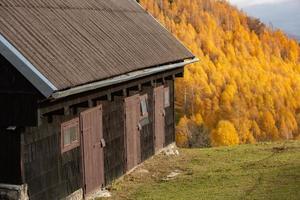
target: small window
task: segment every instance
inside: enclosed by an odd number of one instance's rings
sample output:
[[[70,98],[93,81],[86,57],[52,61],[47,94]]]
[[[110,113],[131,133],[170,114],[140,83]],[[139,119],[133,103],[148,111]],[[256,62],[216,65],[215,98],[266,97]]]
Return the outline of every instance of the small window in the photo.
[[[148,116],[148,106],[147,102],[148,96],[146,95],[144,95],[140,97],[140,102],[141,114],[141,118],[149,117]]]
[[[80,145],[79,124],[79,118],[77,118],[72,120],[71,120],[62,124],[61,127],[61,152],[63,153],[68,151],[79,146]]]
[[[164,106],[165,108],[170,106],[170,92],[169,87],[165,87],[167,88],[164,88]]]
[[[141,112],[140,116],[139,127],[138,125],[139,129],[140,130],[141,130],[143,126],[147,125],[148,123],[149,125],[148,110],[148,97],[146,93],[145,95],[141,96],[140,97],[140,114]]]

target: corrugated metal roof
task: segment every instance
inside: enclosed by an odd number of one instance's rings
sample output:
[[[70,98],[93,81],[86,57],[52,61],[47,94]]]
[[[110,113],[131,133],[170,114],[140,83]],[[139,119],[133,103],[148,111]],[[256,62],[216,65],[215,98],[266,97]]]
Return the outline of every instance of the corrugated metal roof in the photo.
[[[151,16],[146,12],[133,0],[53,0],[49,1],[39,0],[0,0],[0,33],[26,57],[34,67],[54,85],[59,90],[61,90],[80,85],[112,77],[133,71],[195,57]]]

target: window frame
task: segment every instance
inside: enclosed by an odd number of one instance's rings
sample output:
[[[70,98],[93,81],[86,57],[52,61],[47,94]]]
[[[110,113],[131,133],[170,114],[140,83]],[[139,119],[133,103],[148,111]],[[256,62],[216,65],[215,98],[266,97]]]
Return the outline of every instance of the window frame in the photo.
[[[61,126],[61,152],[62,154],[80,146],[80,128],[79,117],[72,119],[68,121],[62,123]],[[66,145],[64,143],[65,136],[66,134],[66,130],[71,128],[74,127],[75,127],[77,131],[76,133],[77,137],[76,137],[77,139],[72,142],[70,140],[70,144]]]

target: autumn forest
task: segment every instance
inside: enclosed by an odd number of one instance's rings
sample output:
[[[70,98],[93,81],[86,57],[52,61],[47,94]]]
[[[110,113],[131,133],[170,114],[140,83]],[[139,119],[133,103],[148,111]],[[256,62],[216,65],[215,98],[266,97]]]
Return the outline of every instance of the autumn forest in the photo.
[[[232,6],[227,1],[218,0],[140,0],[141,5],[157,19],[201,60],[197,63],[185,68],[185,77],[177,81],[176,88],[176,107],[178,124],[176,138],[179,146],[216,146],[259,142],[276,140],[299,139],[300,131],[300,50],[299,43],[287,37],[282,31],[266,26],[257,19],[248,17],[245,13]]]

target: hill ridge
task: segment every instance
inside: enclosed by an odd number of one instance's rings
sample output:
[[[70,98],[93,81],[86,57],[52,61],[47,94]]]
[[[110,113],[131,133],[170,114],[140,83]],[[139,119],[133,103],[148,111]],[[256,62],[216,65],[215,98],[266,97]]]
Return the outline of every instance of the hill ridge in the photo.
[[[177,98],[176,106],[178,123],[177,138],[178,143],[184,146],[193,145],[200,146],[214,144],[215,146],[234,143],[253,143],[260,141],[299,138],[300,116],[300,50],[299,45],[295,40],[288,38],[286,34],[280,30],[274,30],[268,27],[257,19],[249,17],[226,1],[202,0],[191,0],[187,1],[173,0],[140,0],[141,5],[164,25],[196,55],[202,61],[185,69],[185,78],[178,81],[176,87]],[[239,140],[234,139],[237,135]]]

